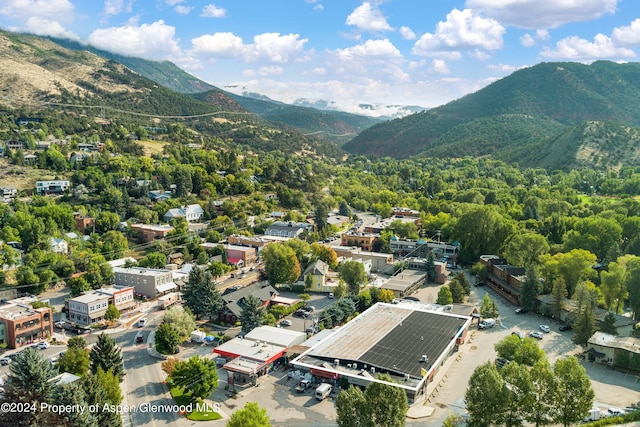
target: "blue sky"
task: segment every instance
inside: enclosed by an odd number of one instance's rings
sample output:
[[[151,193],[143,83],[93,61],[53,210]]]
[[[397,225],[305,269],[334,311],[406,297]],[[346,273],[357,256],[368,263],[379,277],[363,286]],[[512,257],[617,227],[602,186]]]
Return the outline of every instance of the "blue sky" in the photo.
[[[383,1],[325,0],[79,0],[0,0],[0,28],[75,39],[109,51],[156,60],[168,60],[209,83],[238,93],[244,90],[264,94],[274,99],[290,103],[300,98],[331,101],[337,109],[360,113],[358,104],[438,106],[476,90],[519,69],[542,62],[559,61],[591,62],[600,59],[629,62],[638,60],[640,52],[640,0],[387,0]],[[396,107],[391,107],[377,112],[391,113]]]

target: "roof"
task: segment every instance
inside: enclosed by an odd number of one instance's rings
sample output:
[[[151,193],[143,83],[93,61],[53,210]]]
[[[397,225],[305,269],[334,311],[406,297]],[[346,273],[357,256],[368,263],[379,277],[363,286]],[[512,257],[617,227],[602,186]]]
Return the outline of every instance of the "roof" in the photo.
[[[423,378],[421,370],[436,368],[436,364],[445,354],[447,349],[455,340],[460,330],[470,325],[471,317],[430,310],[418,305],[400,305],[377,303],[302,355],[295,362],[303,362],[319,366],[339,360],[341,365],[351,361],[363,366],[375,367],[379,371],[385,371],[398,376],[408,375],[415,378]],[[420,362],[423,355],[427,356],[428,362]]]
[[[156,285],[155,290],[156,288],[156,292],[161,293],[166,292],[170,290],[177,289],[178,287],[175,283],[171,282],[167,282],[169,283],[159,284],[161,285]]]
[[[288,347],[304,342],[306,338],[306,333],[296,331],[286,328],[278,328],[270,326],[261,326],[254,329],[244,336],[245,340],[248,339],[262,342],[279,346]]]
[[[97,301],[104,300],[108,300],[109,296],[109,295],[100,293],[90,292],[91,293],[86,293],[76,297],[70,299],[69,301],[72,301],[87,304]]]
[[[50,379],[49,378],[49,382],[55,383],[57,385],[62,385],[72,383],[80,379],[80,377],[73,374],[66,372],[64,372],[60,374],[55,376]]]
[[[129,268],[119,267],[113,267],[114,274],[120,273],[129,274],[134,274],[153,277],[171,273],[171,271],[162,269],[155,269],[136,267]]]
[[[273,299],[279,293],[271,286],[262,286],[258,284],[255,284],[243,287],[238,290],[221,295],[227,309],[239,316],[244,302],[243,300],[250,294],[256,296],[262,302]]]
[[[426,276],[426,271],[405,270],[400,272],[381,285],[380,288],[392,290],[401,292],[409,288],[422,279]]]
[[[305,277],[308,274],[317,275],[321,275],[323,276],[327,274],[329,270],[329,266],[324,262],[320,259],[316,260],[312,263],[305,269],[304,273]]]
[[[284,346],[274,345],[252,340],[239,338],[235,338],[213,349],[215,353],[230,357],[241,357],[244,359],[250,359],[256,361],[266,361],[276,354],[284,352],[287,348]]]
[[[626,337],[621,337],[597,331],[591,337],[588,341],[588,344],[604,347],[621,349],[633,353],[640,355],[640,339],[628,336]]]

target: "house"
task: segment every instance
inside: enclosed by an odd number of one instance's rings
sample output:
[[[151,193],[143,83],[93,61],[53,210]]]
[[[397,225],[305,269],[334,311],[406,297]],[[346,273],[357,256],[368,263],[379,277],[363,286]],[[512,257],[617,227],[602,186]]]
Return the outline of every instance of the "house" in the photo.
[[[2,202],[4,203],[8,203],[17,196],[18,192],[16,188],[10,187],[2,187],[4,188],[0,188],[0,197]]]
[[[280,237],[291,238],[297,237],[306,231],[313,231],[313,226],[307,223],[296,222],[290,221],[288,222],[276,221],[268,227],[265,231],[265,235]]]
[[[129,229],[139,232],[142,237],[143,241],[148,243],[158,239],[163,239],[167,237],[170,232],[174,231],[174,227],[167,225],[163,225],[155,224],[157,225],[143,224],[131,224]]]
[[[204,211],[202,207],[198,204],[193,204],[189,205],[186,205],[179,208],[170,209],[164,214],[164,218],[165,222],[169,222],[173,219],[180,218],[184,218],[188,222],[192,222],[199,221],[204,215]]]
[[[36,193],[40,195],[47,194],[61,194],[70,189],[70,182],[67,180],[53,180],[49,181],[36,181]]]
[[[281,211],[274,211],[269,214],[270,219],[271,218],[277,220],[283,220],[286,216],[287,215],[285,212]]]
[[[379,238],[379,234],[368,233],[358,232],[350,232],[341,234],[341,242],[342,246],[354,246],[360,248],[365,251],[372,251],[375,245]]]
[[[325,291],[327,275],[329,271],[329,267],[326,263],[321,260],[316,260],[307,267],[303,273],[303,280],[306,286],[308,284],[310,285],[306,288],[310,291],[314,291],[321,292]]]
[[[172,193],[171,191],[163,190],[152,190],[147,193],[147,194],[150,200],[155,202],[164,201],[169,199],[172,198]]]
[[[87,217],[80,212],[74,212],[74,222],[76,227],[82,234],[86,234],[86,229],[95,229],[95,218]]]
[[[4,146],[6,150],[19,150],[24,149],[24,142],[20,141],[12,140],[6,140],[8,141],[4,141]]]
[[[50,238],[50,248],[52,252],[63,254],[67,254],[68,252],[68,244],[64,239],[58,238],[52,238],[54,237]]]
[[[109,296],[107,295],[94,292],[91,292],[69,299],[65,305],[68,309],[68,319],[73,322],[79,325],[89,326],[95,323],[102,322],[109,304]]]
[[[253,295],[259,299],[261,303],[259,308],[268,308],[278,293],[272,286],[262,286],[259,284],[254,284],[242,288],[238,290],[223,294],[222,298],[224,306],[220,311],[218,315],[219,320],[229,324],[234,324],[238,321],[246,299],[249,295]]]

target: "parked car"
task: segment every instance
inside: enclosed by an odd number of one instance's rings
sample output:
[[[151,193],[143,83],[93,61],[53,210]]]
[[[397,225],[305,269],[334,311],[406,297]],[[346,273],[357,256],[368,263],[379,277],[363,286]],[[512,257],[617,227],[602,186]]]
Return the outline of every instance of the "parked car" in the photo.
[[[147,320],[146,318],[142,318],[138,320],[137,325],[140,328],[144,327],[146,324]]]
[[[490,319],[485,319],[480,322],[479,325],[479,329],[486,329],[493,328],[496,324],[496,320],[494,319],[488,318]]]
[[[564,325],[561,325],[559,328],[560,331],[568,331],[572,330],[572,326],[568,324]]]
[[[328,298],[331,299],[335,298],[334,297],[334,292],[333,294],[332,292],[328,294]]]
[[[0,358],[0,365],[3,366],[9,365],[10,364],[12,359],[8,357],[4,357]]]
[[[63,321],[58,321],[54,323],[54,326],[60,329],[64,329],[65,323],[67,322]]]
[[[510,334],[513,335],[514,335],[521,339],[523,338],[523,335],[518,331],[514,331]]]
[[[292,324],[291,320],[285,319],[280,322],[281,326],[291,326]]]
[[[517,314],[522,314],[527,313],[527,310],[521,307],[517,308],[515,310],[516,315]]]
[[[543,334],[541,332],[535,331],[529,334],[530,337],[535,338],[539,340],[543,339]]]
[[[550,331],[550,327],[547,325],[540,325],[539,327],[541,331],[546,332],[544,333],[549,333]]]

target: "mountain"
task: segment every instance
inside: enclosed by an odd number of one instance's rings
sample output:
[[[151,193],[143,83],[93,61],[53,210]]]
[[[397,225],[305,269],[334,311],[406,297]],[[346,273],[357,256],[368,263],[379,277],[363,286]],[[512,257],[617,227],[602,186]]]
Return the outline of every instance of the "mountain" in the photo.
[[[218,89],[211,90],[201,99],[171,90],[112,59],[100,55],[94,51],[69,49],[48,38],[31,35],[0,31],[0,80],[3,89],[0,93],[0,104],[11,109],[20,108],[30,114],[36,113],[46,116],[46,110],[53,108],[60,112],[78,113],[110,122],[123,119],[135,126],[156,126],[163,122],[165,126],[179,122],[194,135],[198,132],[240,145],[249,150],[282,151],[286,153],[301,152],[318,155],[339,156],[345,154],[334,143],[310,136],[282,123],[270,122],[249,111]],[[129,63],[145,64],[144,60],[129,59]],[[147,70],[154,68],[148,65]]]
[[[604,155],[615,136],[602,130],[602,139],[592,139],[586,129],[640,128],[640,63],[618,64],[606,61],[599,61],[588,65],[573,63],[543,63],[518,71],[474,93],[440,107],[376,125],[364,131],[343,147],[353,153],[403,158],[414,155],[445,157],[458,157],[468,155],[476,157],[489,156],[532,166],[544,164],[593,166],[604,161],[614,161],[614,157]],[[584,158],[583,153],[598,140],[604,145],[597,162]],[[543,152],[558,156],[557,161],[542,157]],[[561,143],[565,149],[559,150],[552,146]],[[629,129],[629,136],[636,135],[635,130]],[[601,123],[596,126],[587,123]]]

